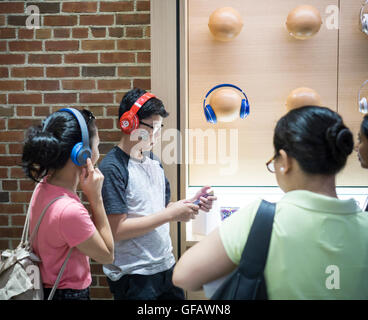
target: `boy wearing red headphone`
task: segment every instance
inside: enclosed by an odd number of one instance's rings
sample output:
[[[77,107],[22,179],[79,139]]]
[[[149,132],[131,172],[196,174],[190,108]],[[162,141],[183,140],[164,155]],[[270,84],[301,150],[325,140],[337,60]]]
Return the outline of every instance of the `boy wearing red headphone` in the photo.
[[[129,91],[122,99],[119,109],[119,126],[122,132],[121,141],[105,157],[99,167],[105,177],[102,192],[104,204],[113,234],[115,245],[115,258],[112,264],[102,266],[106,276],[110,289],[116,300],[151,300],[164,299],[169,300],[184,299],[184,291],[172,284],[172,273],[175,261],[172,251],[169,222],[176,221],[186,222],[194,218],[199,209],[206,211],[210,211],[214,197],[201,197],[209,187],[203,187],[193,199],[170,202],[170,186],[160,162],[151,151],[160,134],[163,118],[169,116],[163,104],[156,96],[141,89],[136,88]],[[197,200],[196,204],[192,203]]]

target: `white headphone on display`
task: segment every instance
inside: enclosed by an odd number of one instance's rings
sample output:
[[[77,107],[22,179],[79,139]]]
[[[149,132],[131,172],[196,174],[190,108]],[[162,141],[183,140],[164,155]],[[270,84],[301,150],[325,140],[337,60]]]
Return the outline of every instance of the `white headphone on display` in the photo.
[[[368,4],[368,0],[366,0],[364,6],[363,4],[360,13],[360,21],[361,31],[367,35],[368,35],[368,15],[367,13],[363,14],[363,12],[365,8]]]
[[[368,80],[366,80],[362,85],[360,88],[358,96],[359,108],[359,112],[363,113],[364,114],[368,113],[368,101],[366,97],[361,98],[361,91],[364,86],[368,83]]]

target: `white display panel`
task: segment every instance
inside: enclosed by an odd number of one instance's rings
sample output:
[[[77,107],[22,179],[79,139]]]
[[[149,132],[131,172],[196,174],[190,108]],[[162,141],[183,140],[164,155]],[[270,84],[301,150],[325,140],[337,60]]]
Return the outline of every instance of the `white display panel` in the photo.
[[[191,221],[186,224],[186,233],[187,241],[199,241],[204,236],[208,234],[218,226],[219,226],[221,222],[220,207],[236,207],[243,208],[253,201],[261,198],[271,202],[277,202],[284,196],[284,192],[278,187],[211,187],[218,199],[214,204],[212,210],[208,213],[201,211],[200,212],[196,219]],[[364,187],[337,187],[337,192],[339,199],[344,200],[354,198],[361,209],[365,208],[368,192],[368,188]],[[192,198],[201,187],[189,187],[187,190],[187,198]]]

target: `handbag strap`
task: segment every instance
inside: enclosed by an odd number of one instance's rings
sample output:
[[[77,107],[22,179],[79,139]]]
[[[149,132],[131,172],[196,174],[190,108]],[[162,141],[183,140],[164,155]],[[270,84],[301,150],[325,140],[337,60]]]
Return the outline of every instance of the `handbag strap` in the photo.
[[[38,231],[39,227],[46,212],[49,207],[55,202],[66,196],[60,196],[54,199],[50,202],[48,204],[43,210],[31,235],[28,240],[30,224],[30,210],[33,200],[35,192],[39,186],[39,184],[37,184],[32,195],[28,208],[27,213],[25,224],[23,229],[21,241],[20,246],[25,246],[32,247],[32,242],[34,238]],[[48,300],[52,300],[58,285],[60,281],[72,252],[74,248],[70,248],[67,255],[66,259],[65,259],[57,278],[51,291],[49,295]]]
[[[62,266],[57,278],[51,291],[49,295],[48,300],[52,300],[58,285],[64,272],[66,265],[70,257],[73,250],[73,248],[70,248],[68,252],[67,256]]]
[[[28,243],[29,241],[29,246],[31,247],[33,240],[38,231],[39,227],[46,212],[51,205],[58,200],[65,197],[66,196],[60,196],[54,199],[50,202],[47,205],[43,210],[32,233],[30,237],[29,238]],[[28,227],[29,230],[29,225]],[[29,222],[27,223],[29,224]]]
[[[30,211],[31,205],[33,201],[34,196],[39,186],[39,183],[38,183],[35,188],[32,194],[27,211],[26,218],[22,234],[21,241],[19,245],[19,246],[24,247],[28,242],[29,229]]]
[[[65,268],[73,250],[73,248],[70,248],[68,252],[67,256],[60,270],[56,280],[52,289],[49,295],[48,300],[52,300],[58,285],[64,272]],[[48,208],[55,202],[60,199],[66,197],[64,196],[59,196],[51,201],[43,210],[40,217],[39,218],[37,224],[34,229],[30,237],[29,242],[29,246],[31,246],[34,237],[37,233],[40,225],[45,214]]]
[[[61,198],[66,197],[64,196],[60,196],[54,199],[50,202],[48,204],[43,210],[32,233],[30,237],[29,238],[30,220],[31,206],[33,202],[34,196],[36,192],[36,191],[39,187],[39,183],[38,183],[35,188],[32,194],[32,195],[27,211],[25,223],[23,229],[21,241],[19,246],[26,247],[31,247],[33,239],[37,232],[44,216],[48,208],[56,201]]]
[[[248,278],[256,278],[262,275],[266,264],[274,219],[276,204],[262,200],[255,217],[243,252],[239,266],[239,270]]]

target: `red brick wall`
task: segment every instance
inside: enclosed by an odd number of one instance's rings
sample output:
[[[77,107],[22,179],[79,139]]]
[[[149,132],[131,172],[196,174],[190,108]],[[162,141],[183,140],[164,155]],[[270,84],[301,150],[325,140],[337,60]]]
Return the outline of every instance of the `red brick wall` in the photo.
[[[120,134],[117,128],[117,107],[124,93],[133,87],[150,88],[150,0],[102,1],[49,1],[20,1],[0,2],[0,250],[17,247],[19,241],[27,207],[34,185],[24,175],[19,165],[20,161],[25,130],[31,125],[40,123],[42,119],[53,111],[66,106],[89,109],[96,115],[101,140],[100,153],[105,155],[118,140]],[[101,266],[92,262],[91,268],[93,276],[91,297],[97,299],[111,298]],[[40,29],[28,30],[25,25],[26,17],[26,7],[32,4],[37,5],[40,10]]]

